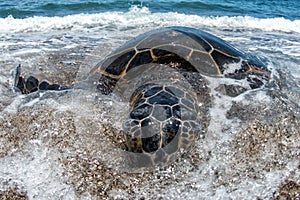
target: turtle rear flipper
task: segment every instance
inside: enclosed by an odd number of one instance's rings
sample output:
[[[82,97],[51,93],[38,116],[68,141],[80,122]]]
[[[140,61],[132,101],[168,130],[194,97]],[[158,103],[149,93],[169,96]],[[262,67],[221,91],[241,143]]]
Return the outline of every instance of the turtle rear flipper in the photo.
[[[21,91],[22,94],[29,94],[41,90],[39,91],[48,90],[58,90],[58,91],[62,90],[66,90],[71,88],[72,87],[66,86],[62,86],[58,84],[51,84],[47,81],[41,81],[37,78],[33,76],[29,76],[26,80],[22,75],[21,77],[21,65],[16,66],[15,75],[14,87]]]

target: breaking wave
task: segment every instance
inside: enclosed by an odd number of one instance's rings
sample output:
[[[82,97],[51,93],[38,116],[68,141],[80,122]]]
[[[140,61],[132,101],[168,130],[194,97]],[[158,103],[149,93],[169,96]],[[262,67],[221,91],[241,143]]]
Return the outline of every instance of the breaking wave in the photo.
[[[35,16],[21,19],[15,18],[11,15],[5,18],[0,18],[0,23],[5,25],[0,27],[0,33],[40,32],[63,30],[83,30],[95,28],[107,28],[120,30],[129,28],[152,27],[159,27],[177,25],[188,25],[198,27],[216,27],[219,29],[245,30],[255,30],[294,33],[300,33],[300,20],[292,20],[280,17],[276,18],[258,18],[250,16],[207,16],[191,15],[174,12],[152,13],[147,7],[131,6],[128,12],[121,12],[117,11],[92,14],[76,14],[72,15],[47,17],[43,16]]]

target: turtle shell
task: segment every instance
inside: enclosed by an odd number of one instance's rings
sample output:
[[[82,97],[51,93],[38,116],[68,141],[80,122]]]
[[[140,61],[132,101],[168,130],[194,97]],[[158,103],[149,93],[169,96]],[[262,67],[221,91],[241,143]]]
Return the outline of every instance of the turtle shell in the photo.
[[[212,76],[223,76],[238,79],[244,78],[250,74],[256,74],[266,76],[268,76],[269,73],[266,67],[259,60],[244,53],[238,50],[223,40],[202,30],[186,27],[169,27],[163,29],[152,31],[141,35],[131,40],[115,51],[102,62],[97,65],[92,71],[93,74],[96,70],[97,71],[106,76],[117,80],[124,76],[128,71],[137,66],[149,63],[159,63],[163,64],[176,63],[181,63],[176,67],[180,70],[192,72],[198,72],[203,75]],[[241,66],[233,70],[228,70],[228,64],[233,63],[238,63],[241,62]]]
[[[182,148],[190,149],[197,139],[202,136],[204,126],[207,113],[206,109],[208,105],[198,100],[200,95],[209,97],[206,92],[202,92],[200,88],[207,88],[205,82],[201,82],[202,76],[225,77],[240,79],[246,78],[253,88],[259,87],[263,84],[260,78],[255,77],[269,78],[269,70],[258,60],[236,49],[226,42],[219,38],[203,31],[192,28],[182,27],[169,27],[143,34],[126,43],[111,54],[91,71],[91,75],[101,74],[98,89],[105,94],[111,93],[119,85],[122,90],[132,90],[131,97],[126,99],[130,102],[131,106],[128,117],[125,123],[126,131],[125,137],[127,145],[129,151],[148,155],[151,164],[163,163],[173,159]],[[145,78],[139,78],[146,81],[138,84],[133,77],[147,77],[152,72],[155,78],[150,81]],[[170,68],[176,71],[168,77],[168,72]],[[237,63],[234,69],[230,69],[231,63]],[[162,74],[162,80],[154,79]],[[191,85],[192,89],[184,86]],[[185,78],[178,80],[180,76]],[[244,90],[238,88],[239,92]],[[204,109],[198,106],[203,105]]]

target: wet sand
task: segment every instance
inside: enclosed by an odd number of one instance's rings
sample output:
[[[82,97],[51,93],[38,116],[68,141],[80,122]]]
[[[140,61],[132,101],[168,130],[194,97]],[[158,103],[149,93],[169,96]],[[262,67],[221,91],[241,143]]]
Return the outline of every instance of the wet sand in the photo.
[[[228,122],[222,124],[222,130],[209,127],[205,139],[197,142],[195,148],[189,153],[182,156],[175,162],[151,172],[137,173],[118,171],[111,160],[118,159],[114,153],[110,159],[105,144],[112,144],[123,149],[124,142],[119,129],[114,123],[114,116],[100,115],[113,109],[113,105],[108,106],[110,101],[104,99],[101,105],[80,105],[80,98],[74,100],[74,96],[81,95],[74,91],[62,93],[53,93],[43,96],[33,95],[21,98],[18,94],[9,90],[1,95],[0,144],[1,173],[0,178],[0,199],[24,199],[45,198],[51,196],[63,199],[69,198],[98,199],[179,199],[216,198],[224,196],[225,198],[264,199],[300,199],[300,193],[300,128],[299,106],[288,99],[279,90],[263,91],[267,96],[267,101],[257,101],[259,91],[247,94],[245,97],[248,101],[236,99],[229,109],[224,112],[225,118],[233,124],[232,128]],[[48,65],[42,71],[47,79],[64,85],[73,84],[77,79],[77,71],[84,61],[83,56],[78,54],[72,59],[68,53],[49,54],[45,62],[40,62],[36,67]],[[82,111],[86,108],[97,108],[96,114],[89,110]],[[31,179],[35,181],[35,185],[28,185]],[[73,110],[69,110],[70,98]],[[25,67],[24,74],[28,73]],[[18,108],[13,110],[8,108]]]

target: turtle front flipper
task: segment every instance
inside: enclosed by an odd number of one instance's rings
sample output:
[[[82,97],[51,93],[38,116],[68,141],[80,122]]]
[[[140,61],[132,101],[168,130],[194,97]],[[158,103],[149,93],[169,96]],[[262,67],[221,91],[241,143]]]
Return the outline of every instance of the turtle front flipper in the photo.
[[[15,71],[15,76],[14,87],[19,89],[20,90],[22,94],[29,94],[35,92],[39,90],[64,90],[72,88],[68,86],[62,86],[58,84],[50,84],[49,82],[45,81],[39,81],[36,77],[32,76],[30,76],[26,79],[22,76],[21,75],[21,65],[18,65]]]

